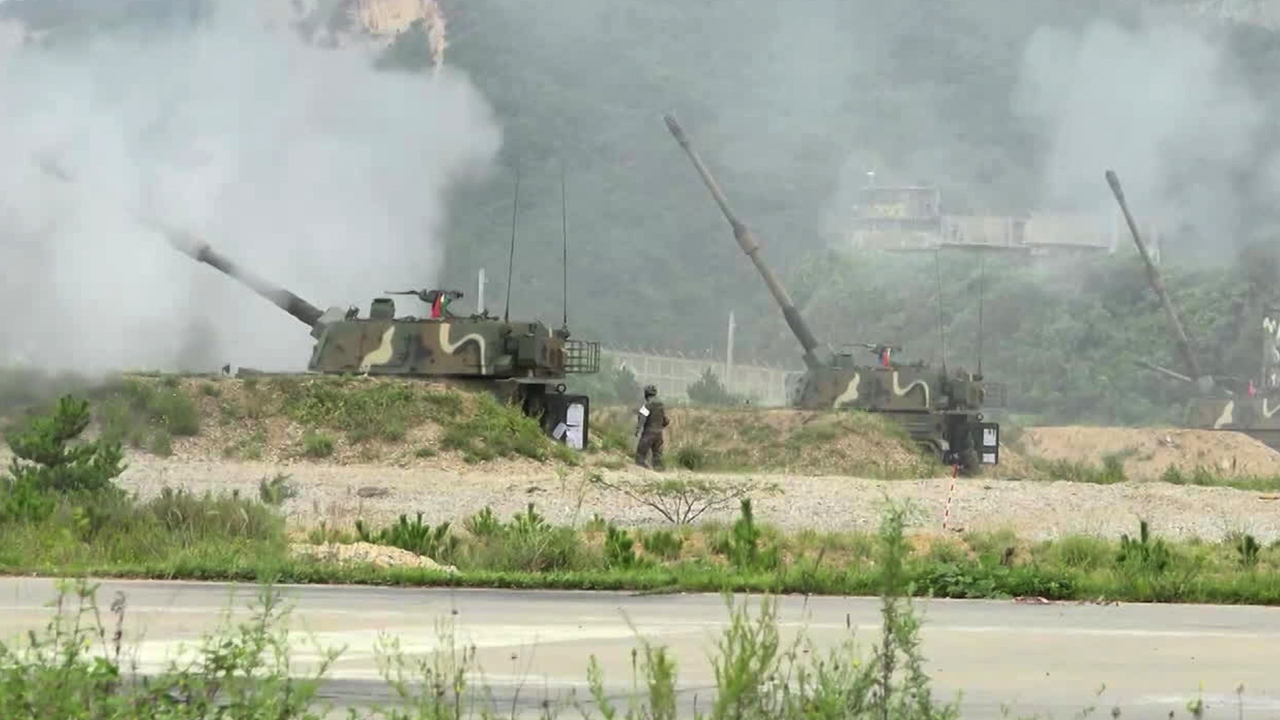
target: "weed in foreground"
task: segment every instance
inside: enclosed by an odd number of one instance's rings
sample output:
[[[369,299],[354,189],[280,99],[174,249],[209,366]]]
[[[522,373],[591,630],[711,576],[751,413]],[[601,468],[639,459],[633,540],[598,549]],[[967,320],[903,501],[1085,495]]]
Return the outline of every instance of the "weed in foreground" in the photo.
[[[124,666],[122,643],[126,597],[118,594],[109,611],[117,618],[109,633],[94,597],[97,588],[81,581],[74,586],[61,586],[54,616],[43,633],[31,632],[27,646],[19,648],[0,644],[0,716],[10,720],[44,720],[51,717],[72,720],[171,718],[177,720],[231,717],[247,720],[309,720],[323,716],[316,710],[318,682],[340,652],[322,651],[314,677],[293,677],[287,628],[282,622],[287,614],[279,593],[270,588],[262,589],[257,606],[251,607],[252,620],[233,628],[226,622],[218,632],[204,637],[193,659],[169,662],[159,674],[126,676],[139,668]]]
[[[881,642],[866,657],[850,639],[825,653],[820,653],[804,632],[788,647],[780,639],[777,600],[767,597],[761,598],[753,617],[749,601],[736,604],[731,596],[725,597],[730,619],[711,656],[716,688],[708,714],[695,716],[725,720],[744,718],[798,719],[803,718],[854,718],[906,720],[950,720],[959,716],[959,701],[941,705],[933,700],[929,677],[924,671],[919,635],[920,624],[911,605],[902,597],[910,582],[906,570],[908,546],[903,535],[903,510],[890,508],[880,533],[880,574],[882,609]],[[677,717],[677,665],[667,649],[641,638],[633,684],[637,691],[623,714],[609,697],[598,658],[592,655],[587,672],[591,699],[603,717],[642,720]],[[591,717],[588,708],[578,705],[584,716]]]
[[[126,664],[122,639],[127,598],[119,594],[110,606],[115,624],[105,624],[94,598],[96,588],[82,582],[61,586],[54,617],[44,632],[33,632],[23,647],[0,644],[0,717],[27,720],[50,718],[127,720],[229,718],[285,720],[317,719],[330,709],[318,702],[318,688],[344,649],[317,648],[320,661],[314,673],[295,678],[288,635],[288,610],[279,591],[263,586],[249,621],[233,626],[227,621],[217,632],[204,637],[193,657],[168,662],[162,671],[138,678]],[[707,711],[695,713],[695,718],[794,720],[818,718],[872,720],[952,720],[959,716],[959,697],[948,703],[935,700],[929,676],[924,672],[920,631],[922,624],[907,596],[911,590],[910,549],[904,535],[904,510],[891,507],[882,522],[876,548],[881,614],[881,637],[864,653],[850,638],[822,654],[803,629],[789,646],[782,644],[777,599],[726,598],[729,618],[711,657],[715,683]],[[393,706],[350,710],[351,720],[419,720],[467,717],[506,717],[511,707],[499,707],[488,688],[472,684],[482,673],[474,646],[458,647],[448,618],[437,624],[438,651],[411,661],[391,636],[383,635],[374,651],[380,673],[398,702]],[[623,712],[606,686],[598,656],[587,659],[587,682],[592,703],[563,699],[544,704],[542,716],[552,718],[571,706],[585,718],[674,719],[679,716],[679,668],[669,649],[642,638],[633,652],[633,694]],[[512,523],[525,528],[538,525],[530,512]],[[1201,717],[1203,705],[1193,701],[1187,708],[1193,718]]]
[[[259,483],[259,499],[265,504],[278,507],[288,500],[298,496],[298,491],[295,485],[289,481],[291,477],[287,474],[279,473],[270,479],[262,478]]]

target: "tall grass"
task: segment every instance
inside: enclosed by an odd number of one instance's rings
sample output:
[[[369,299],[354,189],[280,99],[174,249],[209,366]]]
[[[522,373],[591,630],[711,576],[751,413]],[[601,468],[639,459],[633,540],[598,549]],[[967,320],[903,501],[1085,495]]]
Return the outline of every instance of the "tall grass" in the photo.
[[[30,633],[25,643],[0,644],[0,716],[8,719],[133,720],[218,718],[296,720],[333,716],[333,705],[319,701],[319,689],[346,650],[316,646],[320,661],[313,673],[296,677],[288,631],[290,610],[278,588],[263,585],[249,621],[231,624],[230,617],[215,631],[205,634],[194,653],[170,660],[159,674],[140,677],[127,662],[123,639],[128,621],[128,595],[118,592],[104,618],[93,584],[63,583],[46,629]],[[888,509],[876,538],[874,583],[882,604],[879,640],[860,647],[851,635],[822,653],[803,628],[790,643],[783,643],[776,598],[766,595],[754,603],[725,594],[728,621],[710,653],[715,682],[708,705],[695,709],[694,718],[784,720],[952,720],[961,716],[959,699],[936,698],[925,664],[921,622],[908,596],[913,581],[903,508]],[[438,650],[424,657],[410,657],[394,636],[382,635],[373,649],[377,666],[394,699],[393,704],[348,708],[350,720],[439,720],[464,717],[495,718],[509,716],[510,708],[497,706],[491,688],[473,685],[473,678],[483,677],[476,646],[459,644],[450,617],[437,618]],[[540,717],[624,718],[628,720],[671,720],[688,714],[680,703],[680,666],[669,648],[639,636],[638,648],[631,651],[633,692],[621,698],[609,691],[599,656],[583,657],[588,699],[567,696],[544,701]],[[1204,707],[1195,701],[1186,710],[1198,719]]]
[[[104,621],[92,585],[63,586],[54,615],[43,633],[32,633],[26,647],[0,646],[0,716],[20,720],[111,718],[115,720],[224,717],[277,720],[316,717],[332,709],[317,702],[317,688],[343,652],[319,647],[321,661],[314,675],[298,679],[291,677],[286,608],[278,590],[264,586],[252,620],[233,627],[228,624],[205,636],[194,658],[173,660],[157,678],[129,679],[122,642],[128,596],[117,596],[110,609],[113,621]],[[850,641],[824,655],[798,652],[809,640],[802,635],[791,650],[781,646],[776,602],[766,596],[756,613],[726,596],[730,622],[714,648],[715,695],[707,718],[810,718],[814,717],[851,718],[939,719],[957,717],[958,705],[935,703],[922,667],[918,621],[899,593],[906,587],[902,558],[906,547],[898,514],[890,513],[882,532],[883,641],[864,654]],[[410,661],[393,637],[383,637],[376,650],[381,675],[400,702],[397,707],[352,710],[350,717],[400,720],[497,716],[498,711],[469,686],[469,678],[480,671],[474,646],[459,647],[448,622],[440,630],[442,650],[428,660]],[[623,711],[607,693],[598,657],[584,658],[592,703],[566,699],[546,707],[545,716],[554,717],[570,707],[581,717],[676,718],[679,683],[677,666],[668,649],[641,638],[641,660],[635,667],[637,692]],[[529,532],[517,519],[514,532]]]

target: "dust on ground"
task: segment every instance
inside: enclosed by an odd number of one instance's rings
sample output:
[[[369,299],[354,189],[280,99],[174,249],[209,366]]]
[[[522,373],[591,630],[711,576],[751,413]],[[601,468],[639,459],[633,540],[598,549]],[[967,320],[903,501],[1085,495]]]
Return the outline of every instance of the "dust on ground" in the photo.
[[[1048,426],[1027,429],[1019,442],[1028,454],[1050,460],[1063,460],[1100,466],[1107,456],[1117,456],[1123,461],[1126,477],[1147,481],[1158,479],[1171,466],[1190,473],[1200,466],[1222,477],[1271,477],[1280,475],[1280,453],[1252,437],[1238,432],[1165,428],[1137,428],[1070,426]]]

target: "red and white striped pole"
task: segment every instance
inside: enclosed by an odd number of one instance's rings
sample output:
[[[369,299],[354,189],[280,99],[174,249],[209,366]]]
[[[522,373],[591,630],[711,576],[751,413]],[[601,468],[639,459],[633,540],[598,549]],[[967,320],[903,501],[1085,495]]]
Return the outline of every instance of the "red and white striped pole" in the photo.
[[[944,516],[942,525],[944,530],[948,529],[949,515],[952,500],[955,490],[959,465],[953,465],[953,471],[952,478],[944,512]]]

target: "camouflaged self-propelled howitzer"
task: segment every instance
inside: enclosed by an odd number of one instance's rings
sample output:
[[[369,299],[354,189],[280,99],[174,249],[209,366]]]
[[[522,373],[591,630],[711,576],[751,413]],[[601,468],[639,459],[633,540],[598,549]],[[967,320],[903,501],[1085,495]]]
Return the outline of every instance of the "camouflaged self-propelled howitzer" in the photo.
[[[959,465],[967,474],[977,471],[982,464],[998,464],[999,424],[984,421],[981,409],[986,401],[986,384],[980,374],[952,373],[923,364],[895,365],[886,360],[879,365],[861,364],[849,353],[837,353],[829,347],[820,345],[772,271],[761,261],[758,244],[750,230],[735,217],[719,187],[675,119],[669,115],[664,118],[669,130],[685,151],[729,223],[740,247],[754,264],[782,312],[785,321],[801,345],[806,371],[788,380],[788,405],[802,409],[853,409],[883,414],[905,427],[913,439],[949,464]]]
[[[1131,213],[1115,171],[1106,170],[1105,177],[1129,227],[1133,241],[1144,264],[1148,282],[1162,304],[1179,357],[1188,375],[1145,361],[1137,361],[1140,366],[1184,383],[1193,390],[1185,411],[1184,426],[1195,429],[1234,431],[1248,435],[1280,451],[1280,308],[1268,308],[1261,317],[1262,357],[1260,381],[1251,388],[1247,379],[1229,376],[1215,376],[1203,372],[1171,298],[1166,291],[1162,275],[1152,259]]]
[[[307,367],[310,373],[363,375],[437,381],[470,390],[489,391],[505,402],[519,403],[526,414],[540,419],[548,434],[579,448],[587,439],[589,404],[587,396],[566,394],[563,381],[568,374],[597,372],[599,368],[599,344],[591,341],[570,340],[568,328],[554,329],[539,321],[504,321],[484,313],[458,317],[445,309],[439,318],[397,317],[394,301],[386,296],[373,299],[368,317],[359,317],[358,308],[331,307],[323,311],[293,293],[260,278],[212,250],[207,243],[172,229],[162,228],[169,242],[179,251],[239,281],[307,326],[316,342]],[[424,291],[395,294],[413,294],[425,300],[435,294]],[[443,291],[443,295],[460,296],[456,291]]]

